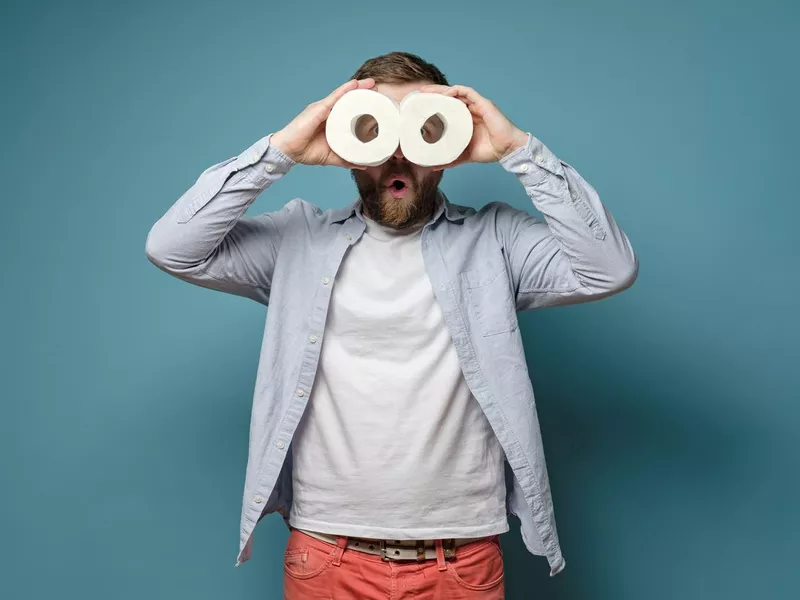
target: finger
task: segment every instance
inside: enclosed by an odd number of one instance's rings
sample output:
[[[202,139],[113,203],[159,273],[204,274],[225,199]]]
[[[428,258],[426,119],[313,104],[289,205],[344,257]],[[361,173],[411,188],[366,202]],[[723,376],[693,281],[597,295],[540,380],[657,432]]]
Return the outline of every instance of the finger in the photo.
[[[450,169],[454,167],[463,164],[467,160],[460,158],[456,160],[446,164],[432,167],[432,171],[441,171],[446,169]]]
[[[449,169],[454,167],[465,163],[470,162],[470,158],[472,150],[471,145],[468,145],[464,150],[455,160],[445,164],[433,167],[433,171],[440,171],[445,169]]]
[[[453,88],[449,86],[439,85],[427,85],[422,87],[418,90],[422,93],[435,93],[451,97],[457,97],[457,91]]]
[[[487,106],[491,102],[482,96],[472,88],[461,85],[456,85],[452,86],[459,98],[465,98],[470,103],[480,106]]]
[[[367,168],[363,165],[360,165],[348,162],[343,159],[333,152],[330,152],[325,163],[327,165],[334,166],[338,166],[347,168],[360,170],[364,170]]]
[[[368,89],[373,88],[376,84],[374,79],[372,78],[366,78],[364,79],[358,80],[358,87],[362,89]]]
[[[444,85],[438,84],[429,84],[420,86],[419,91],[423,93],[443,93],[452,89],[451,86]]]
[[[347,82],[338,87],[338,88],[327,97],[321,101],[322,105],[329,109],[332,108],[338,99],[348,92],[359,87],[358,80],[352,79]]]
[[[426,93],[437,93],[445,95],[456,96],[467,101],[470,104],[486,105],[490,101],[482,96],[471,87],[460,85],[447,86],[443,85],[431,84],[420,87],[419,91]]]

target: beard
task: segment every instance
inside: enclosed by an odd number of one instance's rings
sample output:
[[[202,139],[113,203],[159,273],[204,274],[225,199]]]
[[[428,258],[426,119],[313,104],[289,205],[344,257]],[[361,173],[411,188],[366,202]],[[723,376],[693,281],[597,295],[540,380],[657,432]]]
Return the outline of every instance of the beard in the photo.
[[[398,230],[409,228],[429,219],[436,209],[438,201],[438,187],[444,171],[432,172],[418,181],[410,165],[406,163],[399,163],[390,160],[383,164],[378,181],[364,171],[352,169],[351,174],[357,186],[362,203],[362,210],[366,216],[382,225]],[[386,186],[388,176],[397,174],[405,175],[411,182],[405,196],[399,199],[393,198],[390,191]]]

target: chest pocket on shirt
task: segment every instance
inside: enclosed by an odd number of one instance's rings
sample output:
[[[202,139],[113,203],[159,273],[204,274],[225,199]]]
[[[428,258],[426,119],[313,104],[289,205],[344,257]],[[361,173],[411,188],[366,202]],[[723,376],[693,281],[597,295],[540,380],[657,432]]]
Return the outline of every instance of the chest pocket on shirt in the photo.
[[[468,270],[461,273],[466,296],[477,322],[479,330],[484,337],[514,331],[517,327],[516,309],[507,268],[502,256],[498,254],[482,262],[480,267]]]

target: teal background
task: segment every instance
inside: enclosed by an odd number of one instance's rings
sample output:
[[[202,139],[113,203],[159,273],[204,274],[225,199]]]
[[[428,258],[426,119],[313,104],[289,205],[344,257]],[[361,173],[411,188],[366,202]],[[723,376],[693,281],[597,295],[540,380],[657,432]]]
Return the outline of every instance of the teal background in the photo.
[[[800,483],[798,339],[798,16],[797,4],[771,1],[721,2],[408,2],[382,4],[349,0],[334,9],[329,3],[211,2],[4,2],[0,11],[2,238],[2,399],[0,417],[0,597],[12,599],[280,598],[286,527],[274,514],[257,528],[253,560],[234,570],[251,401],[265,313],[255,302],[190,286],[157,270],[144,256],[146,232],[205,168],[239,152],[345,81],[367,57],[395,50],[410,50],[437,64],[452,82],[470,85],[492,100],[521,128],[531,131],[593,184],[631,239],[642,265],[634,287],[606,301],[521,315],[538,404],[567,569],[551,580],[544,560],[524,551],[515,520],[505,536],[508,599],[610,599],[617,600],[797,598]],[[295,195],[332,208],[355,197],[346,169],[299,167],[259,198],[249,214],[276,209]],[[477,206],[499,199],[532,210],[520,184],[497,165],[467,165],[447,172],[442,187],[454,201]]]

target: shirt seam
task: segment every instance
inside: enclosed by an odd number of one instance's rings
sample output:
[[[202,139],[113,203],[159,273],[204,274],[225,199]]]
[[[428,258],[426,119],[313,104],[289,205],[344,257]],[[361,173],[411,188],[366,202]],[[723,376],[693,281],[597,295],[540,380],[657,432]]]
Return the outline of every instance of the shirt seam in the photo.
[[[560,290],[553,288],[530,288],[522,289],[518,290],[518,294],[542,293],[565,294],[570,294],[575,292],[581,289],[589,289],[583,285],[579,285],[569,289],[564,290]]]
[[[240,285],[256,289],[260,289],[264,291],[269,291],[269,286],[266,286],[246,281],[233,277],[225,277],[213,273],[210,269],[210,264],[204,264],[199,270],[218,281],[225,282],[231,282]]]

